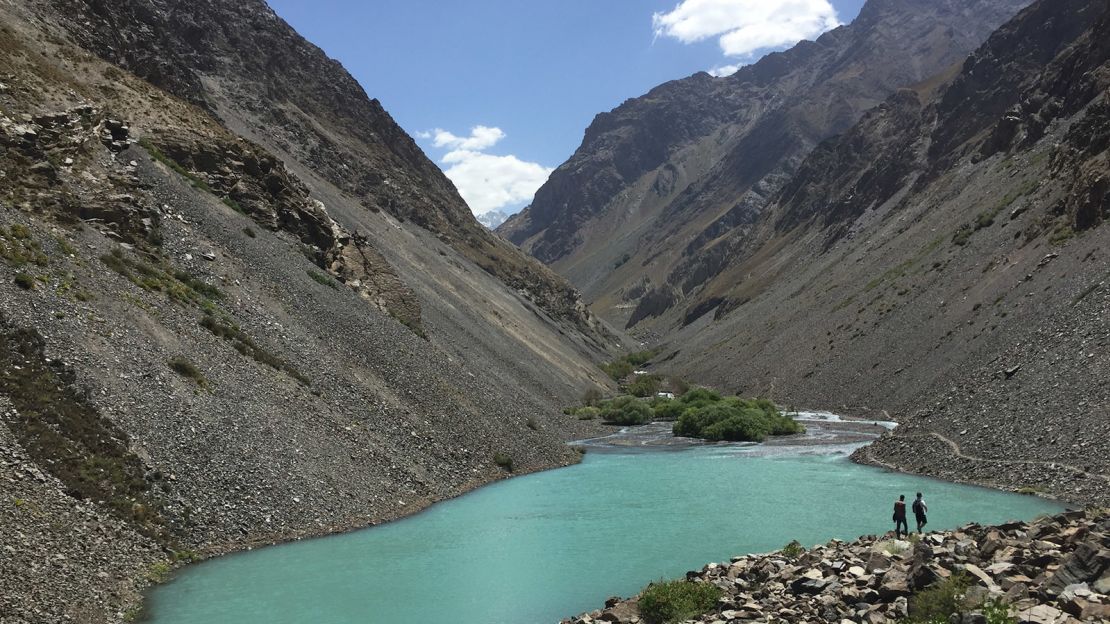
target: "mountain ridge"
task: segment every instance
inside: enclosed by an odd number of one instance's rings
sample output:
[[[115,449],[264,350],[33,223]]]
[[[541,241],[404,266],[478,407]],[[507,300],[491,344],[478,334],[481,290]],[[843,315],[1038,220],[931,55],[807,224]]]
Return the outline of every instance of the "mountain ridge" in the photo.
[[[699,236],[714,241],[717,232],[745,226],[815,144],[844,129],[900,86],[924,80],[959,61],[1027,2],[931,3],[901,0],[867,3],[856,21],[782,53],[774,53],[724,79],[701,74],[665,84],[598,117],[575,156],[555,171],[530,207],[498,229],[500,233],[565,275],[583,291],[595,310],[613,323],[628,324],[628,306],[639,303],[625,297],[633,284],[647,278],[652,299],[673,299],[666,289],[708,270],[692,253],[671,243]],[[580,242],[588,222],[590,235],[606,244]]]

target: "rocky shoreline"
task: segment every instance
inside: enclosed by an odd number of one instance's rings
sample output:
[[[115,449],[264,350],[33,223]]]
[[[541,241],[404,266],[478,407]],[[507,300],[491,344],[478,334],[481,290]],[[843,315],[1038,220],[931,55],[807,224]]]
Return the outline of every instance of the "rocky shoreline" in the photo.
[[[1003,604],[1015,621],[1024,624],[1070,624],[1076,622],[1110,622],[1110,514],[1105,510],[1069,511],[1030,522],[1013,522],[991,527],[971,524],[952,531],[929,533],[906,542],[886,536],[867,536],[851,543],[835,540],[802,552],[783,551],[734,557],[729,563],[714,563],[686,574],[686,581],[708,583],[720,588],[722,596],[708,613],[683,621],[718,624],[745,622],[825,622],[881,624],[902,621],[924,607],[923,590],[940,585],[958,588],[960,613],[946,620],[952,623],[986,623],[984,612]],[[611,598],[605,608],[565,620],[562,624],[655,624],[641,614],[638,596],[627,600]]]
[[[959,444],[940,433],[912,425],[902,427],[855,451],[851,458],[857,463],[942,479],[947,481],[972,484],[1026,494],[1034,494],[1077,505],[1110,506],[1110,477],[1096,470],[1070,465],[1046,455],[1043,459],[1004,460],[977,456],[961,448]]]

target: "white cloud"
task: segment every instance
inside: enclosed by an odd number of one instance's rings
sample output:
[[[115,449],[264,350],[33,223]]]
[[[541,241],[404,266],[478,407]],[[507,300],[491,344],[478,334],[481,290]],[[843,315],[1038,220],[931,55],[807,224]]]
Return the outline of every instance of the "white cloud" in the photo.
[[[730,76],[738,71],[743,66],[739,64],[732,64],[730,65],[726,65],[718,66],[708,70],[709,74],[715,77],[725,77]]]
[[[548,178],[554,169],[532,162],[525,161],[513,155],[494,155],[485,152],[507,136],[500,128],[479,125],[472,128],[469,136],[459,136],[439,128],[431,132],[417,132],[416,137],[431,140],[434,147],[448,150],[439,161],[446,166],[444,173],[450,178],[475,215],[482,215],[531,200],[538,189]]]
[[[536,163],[524,161],[512,155],[499,156],[468,150],[454,150],[443,156],[442,163],[450,165],[444,172],[454,183],[474,214],[479,215],[512,205],[531,200],[538,189],[548,178],[554,169]]]
[[[805,39],[812,39],[840,25],[836,11],[828,0],[683,0],[671,12],[653,14],[653,25],[656,36],[670,37],[687,44],[717,37],[724,55],[735,57],[750,57],[757,51],[791,45]]]
[[[467,150],[480,151],[493,146],[505,138],[505,133],[499,128],[479,125],[472,128],[470,137],[459,137],[445,130],[437,128],[434,132],[433,144],[437,147],[442,148],[446,147],[455,150]]]

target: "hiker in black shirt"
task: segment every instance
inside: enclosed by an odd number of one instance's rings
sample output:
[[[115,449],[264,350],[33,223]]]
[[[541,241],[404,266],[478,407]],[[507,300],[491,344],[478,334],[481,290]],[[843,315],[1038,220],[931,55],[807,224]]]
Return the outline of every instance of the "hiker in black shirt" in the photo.
[[[900,494],[899,500],[894,503],[894,507],[893,520],[896,526],[896,538],[901,538],[904,532],[907,537],[909,533],[906,512],[905,496]]]
[[[912,509],[915,515],[918,533],[922,533],[922,529],[927,523],[927,518],[926,514],[928,509],[923,499],[922,493],[918,492],[912,505]]]

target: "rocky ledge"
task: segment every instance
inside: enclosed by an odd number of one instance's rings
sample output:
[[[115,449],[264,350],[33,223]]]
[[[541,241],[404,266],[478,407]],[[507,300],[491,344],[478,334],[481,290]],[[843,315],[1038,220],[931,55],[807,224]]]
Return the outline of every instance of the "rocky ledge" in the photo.
[[[1029,523],[1017,522],[990,527],[971,524],[949,532],[930,533],[909,542],[871,535],[854,542],[833,541],[806,551],[739,556],[724,564],[712,564],[686,575],[687,582],[713,583],[723,591],[712,611],[687,621],[720,624],[728,622],[820,622],[877,624],[907,620],[922,591],[955,578],[960,580],[947,586],[960,588],[962,607],[947,620],[956,624],[987,623],[986,612],[1004,605],[1012,622],[1039,624],[1064,624],[1074,622],[1110,622],[1110,513],[1103,511],[1071,511]],[[609,599],[606,608],[566,620],[562,624],[588,624],[602,622],[653,624],[640,613],[637,599]]]

